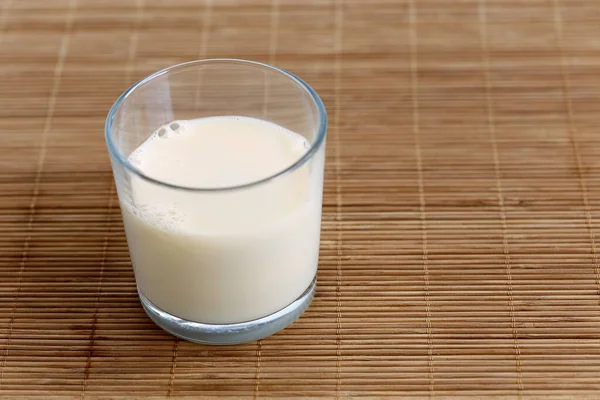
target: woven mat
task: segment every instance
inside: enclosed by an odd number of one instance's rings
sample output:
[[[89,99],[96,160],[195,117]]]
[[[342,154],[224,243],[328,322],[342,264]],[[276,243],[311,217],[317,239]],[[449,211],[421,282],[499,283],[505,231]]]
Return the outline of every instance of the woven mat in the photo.
[[[443,399],[457,398],[592,399],[600,398],[600,271],[597,239],[600,227],[600,6],[596,0],[354,0],[350,1],[301,0],[1,0],[0,11],[0,398],[162,399],[191,396],[376,398],[387,397]],[[158,69],[186,60],[232,56],[277,64],[305,78],[323,96],[330,118],[318,295],[307,313],[288,330],[257,343],[228,347],[208,347],[180,341],[160,330],[146,317],[138,301],[103,136],[103,120],[113,101],[132,82]]]

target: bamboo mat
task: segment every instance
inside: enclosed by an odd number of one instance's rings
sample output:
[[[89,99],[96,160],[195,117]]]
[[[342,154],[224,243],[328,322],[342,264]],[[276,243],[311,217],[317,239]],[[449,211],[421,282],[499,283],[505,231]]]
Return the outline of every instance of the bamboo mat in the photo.
[[[595,0],[264,0],[0,0],[0,386],[0,398],[143,399],[225,396],[249,398],[332,397],[583,399],[600,399],[600,267],[596,240],[600,227],[600,4]],[[185,60],[233,56],[276,64],[305,78],[324,98],[330,118],[318,295],[307,313],[288,330],[257,343],[228,347],[209,347],[179,341],[160,330],[146,317],[138,301],[103,136],[103,121],[110,105],[129,84],[156,70]]]

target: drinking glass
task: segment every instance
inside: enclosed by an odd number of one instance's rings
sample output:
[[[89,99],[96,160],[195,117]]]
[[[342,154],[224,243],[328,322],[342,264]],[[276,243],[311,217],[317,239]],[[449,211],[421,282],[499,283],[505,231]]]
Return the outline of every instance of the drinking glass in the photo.
[[[166,331],[187,340],[209,344],[236,344],[264,338],[284,328],[296,320],[308,306],[315,292],[319,245],[327,116],[322,101],[311,87],[295,75],[273,66],[251,61],[228,59],[216,59],[189,62],[164,69],[143,79],[125,91],[110,109],[105,127],[105,137],[110,157],[137,287],[142,306],[150,318]],[[227,187],[190,187],[156,179],[144,173],[129,156],[157,130],[165,126],[178,129],[184,121],[213,116],[252,117],[276,124],[304,137],[306,149],[302,156],[285,168],[255,181]],[[174,226],[147,218],[139,200],[142,190],[149,188],[178,204],[197,205],[197,231],[180,231]],[[278,214],[273,218],[263,218],[283,208],[272,194],[282,190],[298,190],[298,207]],[[222,220],[240,221],[239,227],[231,224],[215,233],[209,230]],[[301,174],[309,183],[299,188],[293,185]],[[259,150],[251,155],[257,159],[266,155]]]

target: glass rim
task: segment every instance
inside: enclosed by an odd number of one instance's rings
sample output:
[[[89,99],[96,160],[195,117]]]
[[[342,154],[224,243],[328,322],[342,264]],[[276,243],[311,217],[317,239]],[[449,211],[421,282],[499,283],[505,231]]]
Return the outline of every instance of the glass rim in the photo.
[[[104,133],[107,146],[110,155],[129,171],[151,183],[179,190],[195,192],[223,192],[249,188],[262,185],[292,172],[304,165],[320,148],[324,142],[327,129],[327,117],[325,107],[321,99],[313,88],[300,78],[288,71],[268,64],[255,61],[230,58],[215,58],[190,61],[170,66],[148,75],[132,85],[121,94],[112,106],[106,119]],[[317,110],[318,116],[318,128],[316,136],[305,153],[298,159],[290,165],[283,169],[260,179],[236,185],[219,187],[197,187],[174,184],[150,177],[132,164],[128,160],[116,146],[112,136],[112,127],[115,116],[129,96],[139,88],[170,72],[192,66],[219,62],[232,63],[265,68],[281,74],[301,87],[310,97]]]

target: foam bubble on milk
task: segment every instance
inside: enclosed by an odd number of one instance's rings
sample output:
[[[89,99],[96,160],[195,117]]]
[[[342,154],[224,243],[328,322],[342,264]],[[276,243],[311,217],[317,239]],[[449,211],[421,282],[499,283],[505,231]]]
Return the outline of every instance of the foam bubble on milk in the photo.
[[[185,217],[185,215],[177,210],[173,207],[165,206],[152,206],[150,207],[142,205],[137,205],[128,207],[131,213],[144,220],[148,223],[156,226],[163,230],[168,231],[178,230],[183,222]]]
[[[136,216],[164,230],[175,230],[179,228],[184,220],[185,214],[181,212],[172,206],[162,206],[154,205],[150,207],[144,205],[130,204],[128,208]],[[130,163],[139,169],[142,165],[143,155],[145,146],[150,142],[157,140],[165,140],[170,138],[177,134],[183,133],[186,129],[187,121],[174,121],[159,127],[153,132],[144,143],[131,153],[128,158]]]
[[[174,135],[179,134],[185,132],[187,124],[187,121],[180,120],[182,121],[174,121],[167,124],[161,126],[152,133],[145,142],[130,154],[129,159],[130,163],[137,167],[140,167],[142,163],[142,155],[144,152],[144,147],[150,142],[158,139],[162,140],[171,138]]]

